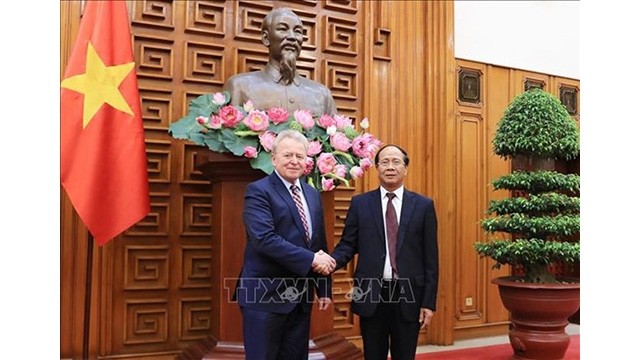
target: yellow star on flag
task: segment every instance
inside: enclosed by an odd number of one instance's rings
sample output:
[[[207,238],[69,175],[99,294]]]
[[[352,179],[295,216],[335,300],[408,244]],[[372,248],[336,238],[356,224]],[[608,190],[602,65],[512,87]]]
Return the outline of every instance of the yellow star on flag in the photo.
[[[119,87],[122,82],[134,68],[134,62],[111,66],[106,66],[98,54],[93,45],[89,41],[88,45],[86,59],[86,72],[83,74],[72,76],[61,81],[61,87],[75,91],[84,94],[83,121],[83,129],[86,127],[101,106],[106,103],[118,110],[133,116],[133,112],[120,91]]]

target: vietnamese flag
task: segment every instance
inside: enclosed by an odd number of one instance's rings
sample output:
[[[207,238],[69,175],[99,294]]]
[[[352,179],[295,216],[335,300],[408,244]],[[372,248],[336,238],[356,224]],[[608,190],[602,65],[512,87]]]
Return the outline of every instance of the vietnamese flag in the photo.
[[[61,85],[61,182],[78,214],[99,245],[103,245],[146,216],[150,210],[149,189],[143,127],[127,9],[125,1],[87,1],[77,37]]]

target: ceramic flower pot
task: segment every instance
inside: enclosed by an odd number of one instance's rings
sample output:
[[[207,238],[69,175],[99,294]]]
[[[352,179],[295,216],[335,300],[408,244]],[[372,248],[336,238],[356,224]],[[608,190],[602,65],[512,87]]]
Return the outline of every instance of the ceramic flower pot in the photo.
[[[511,314],[511,329],[509,335],[510,342],[514,351],[514,359],[558,360],[563,359],[571,338],[564,330],[568,324],[568,318],[576,312],[580,306],[580,285],[578,279],[565,279],[567,283],[555,284],[542,284],[521,282],[519,277],[500,277],[492,280],[493,283],[498,285],[501,298],[504,305]]]

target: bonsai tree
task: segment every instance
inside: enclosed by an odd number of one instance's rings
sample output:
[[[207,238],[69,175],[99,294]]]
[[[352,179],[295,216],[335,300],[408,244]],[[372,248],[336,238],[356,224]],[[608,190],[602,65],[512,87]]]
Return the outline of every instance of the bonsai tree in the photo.
[[[579,262],[580,246],[578,241],[566,241],[579,232],[579,176],[575,174],[564,174],[554,171],[548,165],[558,159],[568,160],[575,159],[579,154],[579,131],[577,125],[557,98],[551,94],[539,89],[532,89],[514,98],[505,111],[499,123],[493,142],[493,152],[503,158],[513,159],[514,169],[510,174],[497,178],[492,183],[495,190],[502,189],[511,191],[512,197],[501,200],[494,200],[489,203],[487,214],[492,216],[481,221],[482,228],[489,233],[501,232],[511,234],[511,240],[491,240],[487,242],[479,242],[474,245],[477,252],[496,261],[494,269],[506,264],[521,268],[524,273],[524,281],[539,283],[557,283],[556,275],[549,271],[549,265],[556,262],[569,263]]]

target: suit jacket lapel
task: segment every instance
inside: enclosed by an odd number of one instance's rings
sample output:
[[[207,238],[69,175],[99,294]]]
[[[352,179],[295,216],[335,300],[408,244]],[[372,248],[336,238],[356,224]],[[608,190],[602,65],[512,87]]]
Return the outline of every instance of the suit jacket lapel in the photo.
[[[413,193],[405,189],[403,194],[401,214],[399,223],[398,236],[397,252],[399,252],[402,246],[413,209],[415,205],[415,201]]]
[[[302,234],[304,234],[304,226],[303,224],[296,206],[291,194],[282,181],[274,171],[270,176],[270,180],[275,190],[281,197],[287,205],[290,211],[296,225],[298,227]]]
[[[380,189],[369,192],[368,201],[368,208],[371,210],[371,217],[377,230],[379,235],[379,239],[381,239],[384,246],[386,236],[385,238],[384,225]]]

